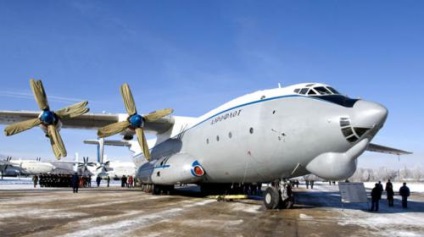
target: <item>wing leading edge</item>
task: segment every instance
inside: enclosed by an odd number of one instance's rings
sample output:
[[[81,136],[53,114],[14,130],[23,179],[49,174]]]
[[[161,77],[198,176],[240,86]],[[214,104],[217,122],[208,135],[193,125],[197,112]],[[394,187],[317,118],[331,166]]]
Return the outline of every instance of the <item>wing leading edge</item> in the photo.
[[[126,120],[127,114],[100,114],[88,113],[72,119],[73,120],[68,120],[62,121],[62,128],[83,129],[97,129],[113,123]],[[36,118],[39,116],[39,112],[31,111],[0,111],[0,124],[6,125],[18,122]],[[144,128],[146,132],[155,133],[161,133],[165,132],[171,128],[174,124],[174,118],[171,116],[167,116],[154,121],[145,121]]]

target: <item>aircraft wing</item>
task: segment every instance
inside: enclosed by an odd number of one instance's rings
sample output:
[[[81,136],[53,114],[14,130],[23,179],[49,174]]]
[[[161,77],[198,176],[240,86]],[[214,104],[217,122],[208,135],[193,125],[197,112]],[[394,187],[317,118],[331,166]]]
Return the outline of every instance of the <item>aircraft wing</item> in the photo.
[[[87,113],[69,120],[62,121],[62,127],[65,128],[88,129],[97,129],[116,122],[123,121],[127,118],[128,114],[103,114],[101,113],[97,114],[91,113]],[[36,118],[39,116],[40,112],[28,111],[0,111],[0,124],[9,124],[23,121]],[[161,133],[165,132],[173,126],[174,122],[174,118],[171,116],[166,116],[155,121],[151,122],[146,121],[143,128],[146,132]]]
[[[113,146],[122,146],[131,147],[131,142],[126,140],[104,140],[104,145]],[[99,144],[99,140],[84,140],[84,143],[87,144],[95,144],[95,145]]]
[[[367,148],[367,151],[377,152],[390,154],[401,155],[412,154],[412,152],[405,151],[393,148],[383,146],[371,143],[370,143]]]

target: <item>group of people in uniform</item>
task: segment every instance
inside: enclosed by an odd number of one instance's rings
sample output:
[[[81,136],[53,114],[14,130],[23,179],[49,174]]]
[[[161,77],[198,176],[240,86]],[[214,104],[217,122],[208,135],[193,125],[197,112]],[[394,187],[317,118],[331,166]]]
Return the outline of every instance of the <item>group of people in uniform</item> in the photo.
[[[39,175],[34,175],[32,178],[34,185],[34,189],[37,185],[37,184],[41,187],[71,187],[72,183],[71,180],[73,175],[69,174],[41,174]],[[91,185],[91,176],[81,176],[81,178],[78,183],[81,187],[90,187]]]
[[[73,187],[75,193],[77,192],[77,188],[84,187],[91,187],[91,175],[80,175],[76,172],[73,174],[47,174],[33,175],[32,179],[35,189],[39,184],[39,187]],[[102,179],[99,175],[96,179],[97,186],[98,188]],[[109,187],[110,181],[110,177],[103,178],[107,181],[107,187]]]
[[[379,180],[378,184],[377,182],[371,192],[371,200],[372,202],[370,211],[375,211],[376,213],[379,209],[379,202],[381,199],[384,190],[385,191],[386,191],[387,201],[388,199],[388,206],[393,208],[394,204],[394,197],[395,193],[393,187],[393,185],[389,179],[386,184],[385,188],[383,190],[383,186]],[[407,200],[410,195],[410,191],[405,182],[403,185],[399,190],[399,194],[402,198],[402,206],[403,208],[407,208]]]

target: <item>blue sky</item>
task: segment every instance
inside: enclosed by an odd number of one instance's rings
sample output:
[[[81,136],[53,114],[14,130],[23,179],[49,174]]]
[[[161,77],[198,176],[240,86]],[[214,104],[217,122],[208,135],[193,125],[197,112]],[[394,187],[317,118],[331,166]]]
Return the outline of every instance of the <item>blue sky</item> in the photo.
[[[84,99],[89,100],[91,112],[125,112],[118,88],[126,81],[132,88],[139,112],[146,113],[159,108],[172,107],[175,115],[198,116],[237,96],[257,90],[304,82],[323,82],[352,97],[379,102],[389,108],[389,116],[384,127],[372,142],[412,151],[414,155],[398,158],[394,156],[366,153],[359,160],[359,166],[424,166],[423,112],[424,70],[424,1],[216,1],[199,0],[119,1],[12,1],[0,0],[0,110],[38,110],[29,86],[29,78],[42,79],[52,108],[55,110]],[[53,158],[50,146],[40,129],[35,128],[27,132],[11,137],[0,136],[0,153],[31,158],[42,156],[44,160]],[[95,159],[95,146],[83,145],[82,140],[96,138],[95,131],[61,130],[70,158],[74,152]],[[129,152],[124,148],[107,147],[106,152],[109,156],[129,161]]]

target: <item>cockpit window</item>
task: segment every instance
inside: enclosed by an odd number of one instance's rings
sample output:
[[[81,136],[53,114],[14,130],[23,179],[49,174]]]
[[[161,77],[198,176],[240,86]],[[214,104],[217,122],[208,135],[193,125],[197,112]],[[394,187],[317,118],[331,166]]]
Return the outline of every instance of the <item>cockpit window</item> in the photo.
[[[334,94],[340,94],[338,91],[331,87],[327,87],[328,91],[329,90]]]
[[[355,104],[358,99],[351,99],[346,96],[340,94],[338,91],[331,87],[327,86],[320,85],[315,87],[311,87],[315,84],[309,84],[302,88],[298,88],[294,89],[294,92],[298,94],[304,95],[327,101],[333,103],[346,107],[351,107]]]
[[[310,89],[308,93],[308,95],[316,95],[317,94],[314,89]]]
[[[319,94],[324,95],[328,95],[333,93],[325,87],[316,87],[314,88]]]
[[[309,87],[313,85],[312,84],[308,84],[305,88],[297,88],[293,91],[298,94],[309,95],[319,96],[320,95],[339,95],[340,93],[333,88],[331,87],[320,86],[314,87]]]
[[[302,94],[306,94],[309,89],[310,88],[302,88],[299,93]]]

